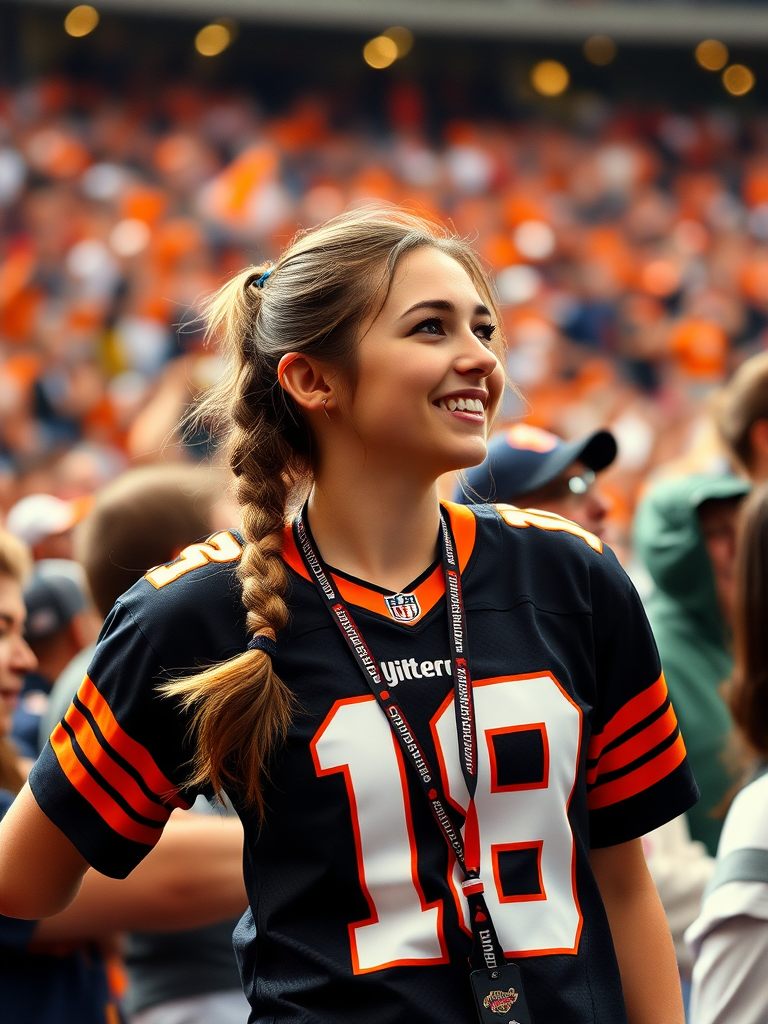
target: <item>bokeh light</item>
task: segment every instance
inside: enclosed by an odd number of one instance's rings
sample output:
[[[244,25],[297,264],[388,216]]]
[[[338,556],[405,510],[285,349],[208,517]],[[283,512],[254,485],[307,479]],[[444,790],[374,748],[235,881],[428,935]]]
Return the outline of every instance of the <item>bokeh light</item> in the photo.
[[[149,243],[151,235],[149,227],[144,221],[134,218],[127,218],[118,222],[112,229],[109,236],[109,243],[113,251],[119,256],[127,259],[137,255],[145,249]]]
[[[78,5],[71,10],[67,15],[64,22],[64,28],[68,35],[77,38],[83,37],[91,33],[97,27],[99,20],[99,15],[95,8],[90,5]]]
[[[532,219],[525,221],[518,225],[513,234],[513,243],[520,254],[526,259],[537,260],[547,259],[554,251],[556,243],[554,231],[548,224],[542,221]]]
[[[195,47],[198,53],[204,56],[216,56],[223,52],[230,44],[232,40],[232,32],[225,24],[217,23],[211,23],[200,30],[197,34],[195,40]]]
[[[570,75],[567,69],[562,63],[552,60],[545,60],[536,64],[531,73],[531,83],[533,87],[541,96],[553,97],[562,94],[568,87],[570,80]]]
[[[720,41],[713,39],[707,39],[698,44],[695,51],[695,57],[699,65],[706,70],[714,71],[718,71],[725,67],[729,56],[729,52],[726,46]]]
[[[387,35],[381,35],[367,42],[363,50],[363,58],[370,67],[377,69],[382,69],[390,66],[399,57],[399,51],[397,43]]]
[[[679,267],[671,260],[663,258],[659,258],[646,263],[641,272],[640,279],[642,288],[649,294],[656,297],[664,298],[673,294],[679,289],[681,282],[681,275]]]
[[[597,66],[605,66],[611,63],[615,58],[617,54],[617,47],[615,42],[609,37],[605,35],[595,35],[587,39],[584,44],[583,51],[588,61]]]
[[[383,33],[382,36],[390,39],[395,43],[398,53],[398,58],[403,58],[409,53],[413,46],[414,42],[414,37],[412,32],[408,29],[402,26],[392,26]]]
[[[687,218],[679,221],[672,232],[672,239],[675,246],[682,254],[689,256],[699,255],[706,250],[709,240],[709,236],[707,230],[699,221]]]
[[[752,89],[755,83],[755,77],[752,71],[748,67],[739,64],[735,64],[728,67],[724,72],[722,78],[723,84],[726,90],[731,94],[737,96],[745,95]]]
[[[525,303],[533,299],[541,289],[542,283],[541,275],[535,268],[525,264],[515,264],[502,269],[496,277],[497,292],[502,303],[513,305]]]

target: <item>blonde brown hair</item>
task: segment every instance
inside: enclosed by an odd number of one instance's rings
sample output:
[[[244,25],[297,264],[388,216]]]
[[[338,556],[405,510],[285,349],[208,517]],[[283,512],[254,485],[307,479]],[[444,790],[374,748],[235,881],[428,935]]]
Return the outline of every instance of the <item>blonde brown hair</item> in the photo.
[[[768,621],[768,485],[761,485],[745,500],[741,513],[736,562],[736,602],[734,620],[734,669],[728,694],[730,706],[735,721],[752,750],[763,757],[768,757],[768,633],[765,626]]]
[[[351,212],[298,236],[273,266],[248,267],[211,298],[207,311],[209,334],[220,345],[229,369],[203,400],[198,414],[226,433],[228,461],[235,475],[246,544],[238,570],[249,631],[277,638],[289,619],[284,597],[288,576],[280,552],[290,499],[307,493],[313,470],[313,437],[299,409],[277,381],[279,359],[292,351],[314,356],[341,371],[344,380],[354,384],[356,347],[363,327],[381,310],[400,260],[417,249],[430,246],[454,258],[466,270],[489,309],[499,316],[491,287],[473,249],[441,226],[394,207]],[[270,757],[286,735],[294,708],[294,696],[273,669],[271,659],[263,650],[249,650],[235,658],[163,688],[192,710],[196,742],[192,784],[211,782],[216,789],[233,787],[263,814],[262,780]],[[502,345],[500,325],[494,342]]]
[[[4,529],[0,529],[0,577],[9,577],[20,585],[31,570],[32,560],[28,550],[23,543]],[[24,777],[18,768],[18,752],[9,737],[0,737],[0,789],[5,789],[15,793],[19,792],[24,783]]]
[[[32,559],[29,551],[23,542],[4,529],[0,528],[0,576],[9,577],[21,585],[32,568]]]
[[[762,352],[743,362],[717,397],[715,404],[715,419],[720,435],[731,453],[739,464],[747,470],[751,468],[754,456],[752,445],[752,428],[756,421],[768,419],[768,352]]]

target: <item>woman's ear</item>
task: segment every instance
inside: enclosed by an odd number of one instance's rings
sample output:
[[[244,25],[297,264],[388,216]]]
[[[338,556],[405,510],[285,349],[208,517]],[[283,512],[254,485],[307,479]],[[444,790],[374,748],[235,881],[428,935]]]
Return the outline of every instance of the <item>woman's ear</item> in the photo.
[[[314,358],[297,353],[289,353],[280,360],[277,373],[279,382],[284,391],[290,395],[300,408],[308,413],[321,413],[334,406],[336,402],[334,391],[329,382],[330,376],[327,366]]]

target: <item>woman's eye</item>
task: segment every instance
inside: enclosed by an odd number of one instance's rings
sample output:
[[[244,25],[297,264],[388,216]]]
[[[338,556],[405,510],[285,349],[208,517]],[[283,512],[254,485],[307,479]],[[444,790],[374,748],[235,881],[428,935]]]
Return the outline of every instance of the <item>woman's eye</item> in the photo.
[[[495,324],[480,324],[475,328],[475,332],[479,338],[488,343],[491,341],[496,328]]]
[[[411,332],[412,334],[423,333],[436,336],[445,334],[444,325],[441,318],[435,317],[423,321],[416,325]]]

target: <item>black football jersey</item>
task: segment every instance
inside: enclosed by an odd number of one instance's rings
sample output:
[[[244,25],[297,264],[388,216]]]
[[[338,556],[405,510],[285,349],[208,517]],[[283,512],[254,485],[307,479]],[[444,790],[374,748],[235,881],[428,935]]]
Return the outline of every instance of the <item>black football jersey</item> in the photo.
[[[461,565],[476,713],[479,765],[476,799],[486,900],[507,956],[521,966],[529,1005],[538,1024],[619,1024],[627,1020],[609,927],[588,859],[590,849],[632,840],[689,808],[697,795],[647,619],[628,577],[596,537],[557,516],[510,507],[447,505]],[[278,638],[277,671],[296,696],[297,712],[267,781],[264,824],[232,793],[245,830],[245,872],[250,908],[235,936],[245,987],[257,1024],[469,1024],[476,1019],[467,969],[471,938],[456,865],[380,708],[308,575],[288,527],[282,554],[289,568],[290,624]],[[153,569],[119,601],[105,624],[89,673],[30,776],[31,787],[42,808],[98,871],[122,877],[152,848],[173,808],[190,806],[197,794],[185,785],[192,750],[187,717],[156,689],[159,682],[239,654],[249,641],[236,571],[242,543],[236,533],[223,532],[186,549],[175,562]],[[336,571],[331,574],[430,761],[440,771],[458,822],[469,802],[459,763],[442,567],[438,562],[398,596]]]

